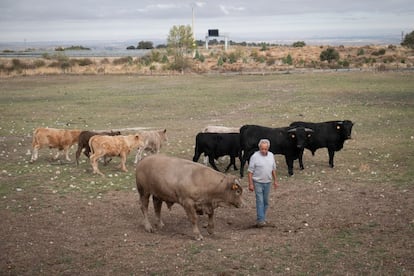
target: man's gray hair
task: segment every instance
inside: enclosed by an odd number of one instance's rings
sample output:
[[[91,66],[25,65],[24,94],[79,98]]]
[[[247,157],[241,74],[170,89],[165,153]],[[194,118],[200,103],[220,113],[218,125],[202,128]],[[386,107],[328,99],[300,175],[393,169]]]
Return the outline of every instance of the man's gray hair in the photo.
[[[267,144],[270,149],[270,140],[266,139],[261,139],[258,144],[259,149],[260,147],[260,145],[263,144]]]

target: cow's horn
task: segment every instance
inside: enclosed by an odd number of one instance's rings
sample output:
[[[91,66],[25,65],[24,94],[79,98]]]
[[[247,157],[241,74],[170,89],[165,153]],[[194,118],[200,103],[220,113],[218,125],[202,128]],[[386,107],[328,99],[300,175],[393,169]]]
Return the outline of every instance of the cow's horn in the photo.
[[[305,131],[310,132],[314,132],[314,130],[309,128],[305,128]]]
[[[296,132],[297,128],[294,128],[287,131],[289,132],[287,133]]]

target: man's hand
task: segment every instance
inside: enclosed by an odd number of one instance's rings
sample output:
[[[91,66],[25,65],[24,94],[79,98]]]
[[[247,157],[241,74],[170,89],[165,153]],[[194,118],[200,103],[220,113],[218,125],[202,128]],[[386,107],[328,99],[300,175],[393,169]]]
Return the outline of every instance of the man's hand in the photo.
[[[254,191],[254,187],[253,183],[249,183],[249,187],[248,185],[249,191]]]

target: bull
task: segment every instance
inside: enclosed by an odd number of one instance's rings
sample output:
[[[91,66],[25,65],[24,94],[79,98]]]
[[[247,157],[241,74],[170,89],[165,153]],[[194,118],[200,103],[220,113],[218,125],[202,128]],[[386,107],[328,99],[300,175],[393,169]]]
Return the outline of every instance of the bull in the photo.
[[[154,155],[148,156],[141,160],[136,167],[136,184],[140,199],[144,227],[147,232],[155,232],[148,218],[148,213],[149,197],[152,195],[153,202],[156,219],[156,224],[160,229],[164,225],[161,218],[161,211],[162,203],[165,201],[169,210],[174,203],[180,204],[184,209],[192,225],[192,230],[194,235],[197,240],[202,240],[203,238],[198,226],[198,218],[197,214],[207,214],[209,219],[207,228],[208,234],[213,234],[214,230],[214,211],[217,207],[228,206],[241,207],[243,203],[242,196],[242,189],[239,179],[232,175],[223,174],[201,164],[192,162],[188,160],[158,154]]]
[[[314,134],[310,140],[305,146],[305,148],[310,150],[313,156],[317,149],[323,148],[327,148],[329,156],[329,165],[332,169],[334,166],[334,156],[336,151],[340,151],[343,147],[345,141],[352,138],[351,131],[352,133],[353,122],[349,120],[345,120],[341,121],[330,121],[317,123],[307,122],[302,122],[300,121],[291,123],[290,126],[295,127],[304,127],[312,129],[314,132]],[[303,159],[303,153],[304,149],[301,149],[299,156],[299,160],[300,168],[304,170]]]
[[[293,161],[299,157],[300,150],[305,147],[305,146],[313,134],[313,130],[303,127],[292,127],[272,128],[256,125],[245,125],[240,128],[240,143],[241,151],[243,152],[241,160],[240,176],[243,177],[244,167],[245,164],[250,158],[253,153],[258,150],[258,143],[260,139],[268,139],[270,142],[270,147],[269,151],[275,154],[281,154],[285,156],[285,160],[288,168],[288,172],[289,176],[293,175]]]
[[[213,168],[218,171],[218,169],[215,164],[214,160],[222,156],[229,155],[230,157],[230,163],[227,167],[225,171],[227,171],[233,165],[234,170],[237,170],[236,163],[236,157],[241,157],[239,156],[240,150],[240,142],[239,133],[201,133],[203,132],[197,134],[196,138],[195,147],[195,152],[193,158],[193,162],[198,162],[199,158],[202,153],[208,157],[208,161]]]

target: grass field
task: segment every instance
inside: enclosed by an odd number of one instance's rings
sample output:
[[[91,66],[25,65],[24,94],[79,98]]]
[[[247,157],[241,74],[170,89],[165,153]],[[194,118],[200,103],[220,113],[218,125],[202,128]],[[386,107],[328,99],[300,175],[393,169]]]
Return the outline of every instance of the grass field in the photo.
[[[1,164],[0,181],[0,275],[52,275],[95,274],[137,275],[206,274],[234,275],[305,274],[332,275],[363,274],[412,275],[414,271],[414,172],[414,134],[412,124],[414,116],[414,73],[393,73],[350,72],[346,73],[315,73],[268,75],[209,75],[151,76],[119,75],[101,76],[73,75],[22,77],[0,79],[0,160]],[[255,211],[253,195],[246,190],[244,196],[248,204],[243,210],[219,209],[216,218],[216,234],[208,237],[202,242],[192,241],[190,225],[181,206],[174,206],[170,212],[163,208],[166,227],[154,234],[146,233],[142,226],[137,193],[134,187],[133,153],[128,157],[128,173],[118,170],[116,157],[108,166],[99,165],[106,178],[93,175],[89,161],[82,155],[79,167],[73,162],[53,161],[49,149],[40,149],[38,161],[30,165],[31,137],[34,127],[46,127],[104,130],[143,127],[154,129],[167,128],[169,141],[162,149],[162,153],[189,159],[193,157],[195,136],[205,125],[221,125],[238,127],[244,124],[257,124],[276,127],[286,126],[293,121],[325,121],[348,119],[354,122],[353,137],[335,157],[335,169],[329,169],[326,149],[319,150],[313,158],[307,151],[304,158],[305,170],[300,171],[295,163],[295,175],[288,178],[283,156],[276,155],[280,187],[272,192],[269,218],[276,224],[276,228],[254,229]],[[247,180],[243,178],[243,185],[247,188]],[[222,170],[228,164],[220,164]],[[71,152],[74,159],[75,147]]]

